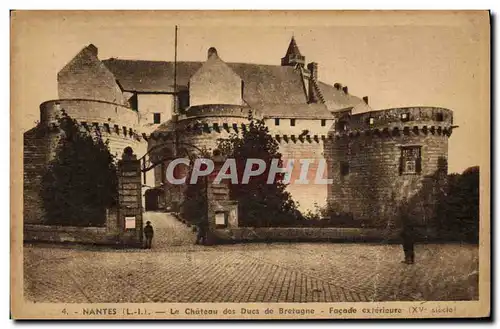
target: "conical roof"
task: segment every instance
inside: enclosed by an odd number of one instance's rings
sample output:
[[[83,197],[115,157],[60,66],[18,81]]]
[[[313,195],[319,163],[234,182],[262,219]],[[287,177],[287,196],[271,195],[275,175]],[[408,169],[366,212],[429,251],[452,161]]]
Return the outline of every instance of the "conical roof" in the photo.
[[[292,36],[291,40],[288,47],[286,54],[286,56],[293,55],[297,55],[302,56],[296,42],[294,37]]]

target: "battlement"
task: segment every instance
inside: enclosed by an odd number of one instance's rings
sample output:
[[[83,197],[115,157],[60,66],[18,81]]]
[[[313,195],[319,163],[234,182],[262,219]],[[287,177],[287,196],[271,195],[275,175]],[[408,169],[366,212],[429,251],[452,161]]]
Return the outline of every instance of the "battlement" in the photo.
[[[336,136],[358,136],[361,134],[371,135],[372,134],[377,135],[407,133],[411,131],[417,133],[421,131],[425,133],[434,133],[451,135],[453,128],[453,113],[450,109],[435,107],[406,107],[402,108],[396,108],[373,111],[353,115],[343,114],[337,117],[336,123],[334,129],[329,132]]]
[[[127,107],[114,103],[97,100],[75,99],[48,100],[40,105],[41,119],[40,125],[57,131],[57,118],[61,116],[63,111],[71,117],[79,122],[89,132],[101,134],[103,136],[117,136],[138,141],[145,139],[145,137],[140,130],[138,113]]]

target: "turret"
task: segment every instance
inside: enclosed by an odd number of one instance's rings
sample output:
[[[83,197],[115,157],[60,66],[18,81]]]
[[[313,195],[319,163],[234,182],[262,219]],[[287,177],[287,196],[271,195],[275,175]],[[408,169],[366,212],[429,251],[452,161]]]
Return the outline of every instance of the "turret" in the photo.
[[[284,66],[294,66],[299,65],[303,67],[305,63],[305,56],[302,56],[299,49],[293,36],[292,37],[286,53],[284,57],[281,60],[281,65]]]

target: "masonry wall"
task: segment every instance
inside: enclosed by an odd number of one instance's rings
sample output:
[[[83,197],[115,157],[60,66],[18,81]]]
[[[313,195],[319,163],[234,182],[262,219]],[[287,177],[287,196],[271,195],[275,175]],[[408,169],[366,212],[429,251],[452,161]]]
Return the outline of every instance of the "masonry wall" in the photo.
[[[292,172],[290,184],[286,188],[291,193],[292,197],[298,204],[301,211],[314,210],[318,207],[324,207],[327,202],[328,184],[317,184],[316,179],[319,169],[318,165],[321,160],[325,160],[324,154],[324,143],[320,138],[315,140],[309,136],[304,138],[302,141],[298,139],[285,141],[281,139],[279,145],[279,151],[282,155],[285,165],[287,160],[294,160],[294,166]],[[310,160],[309,168],[307,172],[307,179],[310,183],[304,184],[294,183],[299,179],[301,172],[300,159],[306,159]],[[325,162],[325,170],[321,177],[328,178],[328,167]]]
[[[23,189],[24,207],[23,211],[24,215],[24,222],[28,224],[35,224],[42,223],[44,217],[44,213],[40,191],[42,178],[45,172],[48,160],[48,141],[45,137],[49,133],[39,125],[25,133],[24,138],[24,150],[23,148],[24,162]]]
[[[322,125],[322,118],[313,119],[315,118],[295,118],[295,126],[291,125],[291,118],[287,117],[279,117],[279,125],[276,125],[276,118],[267,118],[264,120],[266,124],[270,131],[271,135],[286,135],[290,136],[293,135],[298,136],[304,132],[305,129],[309,132],[307,134],[312,136],[316,135],[318,136],[327,135],[330,129],[334,123],[334,119],[324,119],[324,125]]]
[[[140,123],[151,132],[160,125],[154,123],[154,113],[160,113],[160,123],[166,122],[172,118],[174,101],[173,95],[167,94],[137,94],[138,109],[140,118]]]

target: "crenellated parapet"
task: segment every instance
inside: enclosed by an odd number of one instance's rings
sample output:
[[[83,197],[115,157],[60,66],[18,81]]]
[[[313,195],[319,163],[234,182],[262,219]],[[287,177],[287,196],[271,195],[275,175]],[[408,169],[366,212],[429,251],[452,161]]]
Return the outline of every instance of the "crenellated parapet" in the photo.
[[[273,136],[276,141],[281,145],[282,144],[288,144],[292,143],[297,144],[299,143],[304,144],[310,143],[308,144],[315,144],[322,143],[327,140],[329,139],[333,139],[333,137],[328,135],[309,135],[311,134],[303,135],[286,134],[280,135],[281,134],[277,134]]]
[[[138,112],[119,104],[104,101],[80,99],[62,99],[60,100],[51,100],[45,102],[40,105],[41,119],[40,124],[51,129],[57,129],[57,120],[64,112],[70,117],[78,121],[87,131],[97,133],[108,136],[113,136],[141,141],[145,138],[140,130]]]
[[[405,135],[433,134],[450,136],[453,130],[453,114],[451,110],[443,108],[433,107],[405,107],[373,111],[352,115],[347,113],[340,115],[336,118],[336,124],[329,133],[337,138],[345,137],[374,136],[383,137]]]

